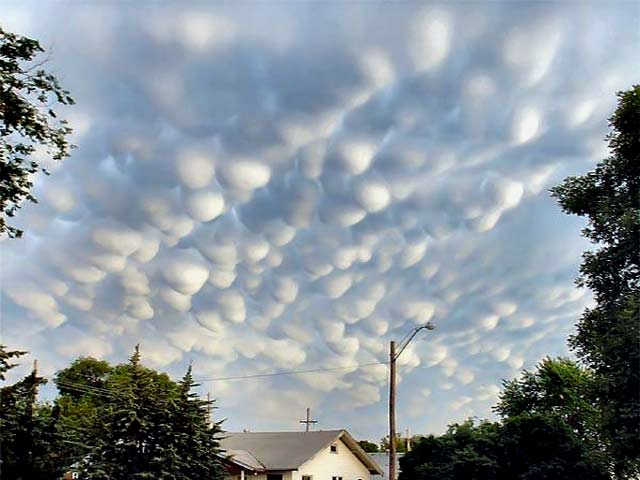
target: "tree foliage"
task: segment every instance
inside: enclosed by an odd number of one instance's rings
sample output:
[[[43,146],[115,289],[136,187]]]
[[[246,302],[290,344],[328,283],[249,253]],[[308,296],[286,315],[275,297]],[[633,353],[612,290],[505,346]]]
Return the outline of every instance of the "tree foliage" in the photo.
[[[547,357],[540,362],[535,371],[524,370],[519,378],[503,382],[503,389],[499,397],[499,401],[494,409],[503,419],[531,413],[552,414],[559,418],[585,441],[591,443],[595,451],[599,446],[599,429],[600,420],[599,411],[596,406],[595,390],[595,378],[591,371],[582,368],[572,360],[560,358],[554,359]]]
[[[420,438],[422,438],[418,435],[415,435],[409,438],[404,437],[397,432],[395,440],[396,452],[401,453],[405,453],[408,449],[408,445],[412,444]],[[389,438],[389,434],[381,439],[380,444],[380,451],[388,451],[390,447]]]
[[[17,365],[10,363],[12,358],[17,358],[21,356],[26,354],[28,352],[22,351],[8,351],[4,345],[0,344],[0,381],[5,381],[5,373]]]
[[[360,440],[358,443],[359,445],[365,452],[370,453],[375,453],[379,452],[379,448],[377,444],[373,442],[366,440]]]
[[[103,397],[96,395],[95,392],[106,387],[106,380],[113,371],[113,367],[108,362],[90,357],[81,357],[73,361],[70,366],[57,373],[54,381],[60,393],[75,399],[84,398],[88,397],[98,401]]]
[[[587,217],[588,224],[582,233],[596,245],[595,250],[584,253],[577,284],[591,289],[597,304],[583,314],[569,343],[583,363],[578,364],[565,359],[544,359],[534,372],[524,371],[520,378],[505,382],[495,411],[502,417],[500,422],[476,424],[472,421],[450,427],[445,435],[424,437],[401,461],[402,479],[421,480],[472,479],[476,480],[549,479],[579,478],[583,479],[636,478],[640,472],[640,86],[635,85],[631,90],[619,93],[619,106],[609,121],[613,131],[607,136],[611,155],[585,175],[569,178],[551,191],[565,212]]]
[[[132,479],[221,480],[223,470],[218,457],[221,429],[219,423],[210,424],[207,417],[213,402],[201,400],[193,391],[196,386],[190,368],[180,382],[174,382],[167,375],[142,366],[138,347],[127,363],[112,367],[106,362],[87,357],[79,358],[67,368],[57,373],[55,380],[61,393],[52,404],[38,404],[36,400],[38,388],[45,381],[34,372],[23,380],[0,390],[0,446],[2,453],[1,478],[11,480],[60,478],[65,471],[72,470],[81,472],[81,478],[119,480]],[[16,357],[0,347],[0,359]],[[0,364],[0,372],[9,368],[6,362]]]
[[[175,451],[184,453],[179,458],[175,479],[181,480],[213,480],[222,479],[222,467],[217,457],[211,453],[219,451],[219,436],[221,431],[219,422],[209,426],[209,412],[212,407],[212,402],[200,399],[192,390],[198,386],[193,379],[191,366],[178,385],[178,393],[172,414],[174,428],[171,431],[171,437],[170,441]]]
[[[610,452],[616,463],[616,470],[621,478],[640,473],[640,341],[640,202],[640,84],[627,91],[619,93],[618,107],[610,120],[611,132],[607,138],[611,155],[585,175],[567,178],[551,191],[565,212],[586,217],[589,223],[582,233],[598,247],[584,254],[577,284],[590,288],[597,303],[596,307],[586,310],[578,323],[576,334],[570,338],[570,345],[582,361],[592,369],[597,377],[596,392],[602,414],[601,428]]]
[[[69,105],[74,103],[68,91],[64,90],[56,77],[40,67],[47,61],[36,58],[45,51],[38,41],[22,36],[7,32],[0,27],[0,233],[6,233],[10,237],[20,237],[23,232],[18,228],[8,224],[8,218],[13,217],[24,201],[37,201],[32,192],[32,177],[39,171],[47,172],[36,158],[41,153],[56,161],[67,157],[72,147],[66,139],[72,130],[66,121],[58,118],[58,114],[54,110],[54,104]]]
[[[529,414],[508,418],[500,423],[481,422],[477,424],[470,420],[462,424],[451,425],[445,435],[425,437],[415,444],[413,450],[405,454],[400,460],[401,470],[400,480],[562,480],[570,478],[580,478],[584,480],[604,480],[609,478],[607,471],[598,462],[594,461],[578,436],[557,415]]]
[[[12,385],[0,387],[0,478],[8,480],[43,480],[51,478],[52,474],[62,474],[55,466],[55,446],[58,442],[50,411],[47,406],[38,406],[36,401],[39,387],[47,381],[38,375],[35,368],[28,376]],[[0,348],[0,355],[17,356],[10,353],[21,354],[25,352],[6,352],[4,348]],[[1,370],[7,367],[3,365]]]
[[[97,407],[94,424],[86,441],[89,445],[80,468],[83,478],[95,480],[162,479],[183,480],[222,479],[222,468],[218,459],[220,428],[219,424],[208,425],[207,417],[211,402],[202,400],[191,391],[196,385],[193,381],[190,368],[180,383],[174,382],[166,375],[144,367],[141,363],[140,353],[138,347],[127,364],[116,366],[105,381],[104,402]]]
[[[600,414],[594,395],[595,378],[592,372],[567,359],[546,358],[532,371],[525,370],[518,378],[504,382],[495,411],[502,417],[499,422],[476,422],[472,420],[449,427],[447,433],[441,436],[428,436],[414,443],[414,447],[401,461],[403,475],[400,479],[441,480],[472,479],[476,480],[549,479],[581,478],[586,479],[609,479],[611,462],[603,450],[599,432]]]
[[[587,217],[588,224],[582,231],[583,235],[599,246],[597,250],[584,252],[578,284],[591,288],[599,305],[605,306],[616,303],[630,293],[638,293],[640,278],[640,84],[628,91],[619,93],[619,106],[610,119],[611,131],[607,138],[611,155],[596,166],[594,170],[583,175],[566,178],[562,184],[551,190],[565,213]]]

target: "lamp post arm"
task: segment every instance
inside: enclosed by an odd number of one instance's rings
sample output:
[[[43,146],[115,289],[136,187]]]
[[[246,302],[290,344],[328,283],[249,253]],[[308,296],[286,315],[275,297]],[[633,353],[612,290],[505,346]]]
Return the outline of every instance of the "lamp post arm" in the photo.
[[[428,330],[432,330],[436,327],[432,323],[428,322],[418,326],[413,329],[409,334],[405,336],[399,344],[396,351],[395,358],[396,360],[402,353],[420,330],[426,329]]]
[[[403,345],[406,342],[410,341],[409,338],[410,337],[414,336],[416,332],[416,329],[418,329],[421,327],[419,326],[417,327],[416,327],[407,333],[397,344],[399,346]]]
[[[433,330],[435,327],[430,321],[416,327],[408,334],[401,341],[397,349],[395,340],[390,342],[390,354],[389,358],[390,370],[389,393],[389,480],[396,480],[396,458],[397,458],[395,446],[396,432],[396,415],[395,411],[396,395],[396,361],[419,331],[424,329]]]
[[[398,359],[399,357],[406,348],[411,341],[415,336],[423,327],[416,327],[412,332],[406,339],[399,344],[397,350],[396,349],[395,359]]]

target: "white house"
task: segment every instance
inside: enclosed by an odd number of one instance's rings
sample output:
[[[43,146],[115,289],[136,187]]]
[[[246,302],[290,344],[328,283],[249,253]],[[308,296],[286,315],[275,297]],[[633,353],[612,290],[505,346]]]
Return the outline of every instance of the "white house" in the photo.
[[[225,480],[370,480],[372,474],[379,475],[383,473],[377,463],[361,449],[356,440],[346,430],[332,430],[330,431],[295,432],[255,432],[227,433],[221,444],[224,451],[224,461],[229,473]]]

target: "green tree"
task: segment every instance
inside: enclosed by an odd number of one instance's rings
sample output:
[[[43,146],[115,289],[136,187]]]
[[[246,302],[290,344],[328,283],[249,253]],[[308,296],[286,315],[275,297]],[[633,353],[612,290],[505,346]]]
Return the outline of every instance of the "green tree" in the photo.
[[[175,396],[175,385],[165,375],[159,374],[141,365],[139,348],[137,347],[128,364],[118,367],[109,380],[109,398],[96,417],[95,432],[92,436],[88,460],[84,466],[83,476],[89,479],[114,479],[171,478],[165,475],[164,466],[170,446],[160,442],[163,425],[168,427],[168,411],[170,399]]]
[[[18,358],[26,354],[26,351],[7,351],[5,345],[0,344],[0,381],[5,381],[5,373],[17,365],[10,363],[12,358]]]
[[[41,480],[59,478],[70,469],[78,471],[87,479],[128,480],[132,479],[221,480],[224,472],[217,455],[219,451],[220,423],[209,424],[208,416],[214,402],[201,400],[192,390],[196,387],[190,367],[181,382],[174,382],[166,375],[141,365],[140,352],[137,346],[128,363],[112,366],[106,362],[87,357],[79,358],[67,368],[57,373],[55,380],[61,393],[53,403],[38,404],[36,400],[39,386],[46,382],[34,371],[22,381],[0,388],[0,426],[1,478],[11,480]],[[13,367],[9,360],[25,353],[8,351],[0,345],[0,375]]]
[[[49,406],[36,404],[39,387],[47,381],[38,375],[35,369],[23,379],[14,384],[0,387],[0,478],[8,480],[43,480],[62,476],[55,454],[55,447],[59,442]],[[20,356],[25,352],[6,352],[5,348],[0,348],[0,353],[5,359]],[[13,366],[3,361],[0,371],[5,371]]]
[[[556,480],[572,478],[586,480],[608,480],[610,476],[608,471],[597,458],[593,457],[591,447],[581,439],[579,435],[557,415],[533,414],[512,417],[505,420],[500,430],[499,453],[499,460],[505,471],[504,479],[512,478],[544,480]]]
[[[440,436],[430,435],[422,438],[414,444],[413,448],[400,459],[401,473],[400,480],[411,479],[421,480],[440,479],[444,480],[468,478],[477,479],[494,479],[499,466],[495,457],[499,425],[494,423],[482,422],[477,425],[471,420],[467,422],[450,426],[445,434]]]
[[[8,224],[8,218],[13,217],[24,201],[37,201],[32,192],[32,176],[39,171],[46,172],[33,155],[39,146],[47,156],[57,161],[67,157],[72,147],[66,138],[72,131],[65,120],[59,118],[53,108],[55,104],[69,105],[74,103],[68,91],[64,90],[55,76],[40,67],[46,62],[37,58],[44,50],[38,41],[22,36],[7,32],[0,27],[0,233],[5,233],[12,238],[22,236],[22,230]]]
[[[90,357],[81,357],[73,361],[70,366],[58,372],[55,377],[54,381],[61,395],[66,395],[74,399],[90,397],[99,402],[103,397],[97,393],[105,389],[106,382],[113,370],[113,367],[108,362]]]
[[[599,436],[600,414],[596,404],[595,389],[595,379],[592,372],[579,366],[576,362],[564,358],[552,359],[547,357],[540,362],[535,371],[524,370],[519,378],[503,382],[503,388],[498,403],[493,410],[505,419],[531,413],[555,415],[574,431],[597,452],[600,446]]]
[[[191,365],[178,386],[177,398],[172,409],[172,427],[169,434],[176,452],[180,452],[175,479],[192,480],[221,480],[223,477],[221,464],[216,454],[220,449],[219,439],[221,432],[220,423],[209,424],[210,410],[213,406],[213,402],[200,399],[192,390],[198,386],[193,379]]]
[[[402,453],[407,451],[407,439],[403,437],[399,434],[396,434],[395,443],[396,448],[396,452]],[[388,451],[390,445],[389,438],[389,434],[381,439],[380,444],[380,451]]]
[[[70,366],[56,373],[54,381],[59,391],[59,396],[55,399],[51,414],[54,420],[57,433],[66,440],[58,447],[61,458],[64,458],[67,466],[80,462],[88,453],[96,435],[97,415],[100,407],[106,405],[111,396],[111,392],[107,387],[108,380],[115,369],[108,362],[88,357],[79,357]]]
[[[621,478],[640,473],[640,333],[640,86],[636,85],[628,91],[620,92],[618,107],[610,120],[611,133],[607,136],[611,155],[585,175],[566,178],[562,184],[551,190],[565,213],[585,216],[589,223],[582,233],[598,247],[584,254],[577,285],[590,287],[596,301],[596,307],[586,310],[577,325],[577,333],[570,338],[570,345],[582,361],[593,370],[597,378],[596,393],[602,414],[601,429],[615,463],[616,474]]]
[[[116,366],[105,380],[105,402],[97,407],[94,426],[86,440],[89,446],[86,458],[80,468],[83,478],[99,480],[167,479],[221,479],[222,470],[216,456],[218,449],[219,424],[208,425],[205,415],[210,403],[200,400],[190,391],[194,385],[190,369],[180,383],[175,383],[166,375],[147,368],[141,364],[140,351],[137,347],[127,364]]]
[[[580,438],[559,418],[553,415],[531,414],[509,418],[500,423],[483,422],[476,424],[471,420],[459,425],[452,425],[444,435],[424,437],[414,445],[413,450],[405,454],[400,460],[401,470],[400,480],[562,480],[570,478],[580,478],[584,480],[604,480],[609,478],[607,471],[598,462],[594,462]]]
[[[362,440],[358,442],[359,445],[365,452],[370,453],[376,453],[380,450],[377,444],[373,442],[366,440]]]

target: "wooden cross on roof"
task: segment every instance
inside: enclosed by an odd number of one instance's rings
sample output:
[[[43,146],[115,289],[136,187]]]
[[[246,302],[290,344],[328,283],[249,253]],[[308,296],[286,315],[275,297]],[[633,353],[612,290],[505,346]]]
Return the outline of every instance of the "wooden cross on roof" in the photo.
[[[301,420],[300,423],[306,425],[306,430],[304,431],[309,432],[310,430],[310,426],[319,422],[315,420],[311,420],[310,415],[310,408],[306,408],[306,420]]]

